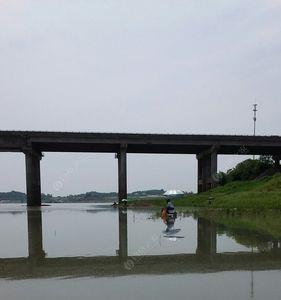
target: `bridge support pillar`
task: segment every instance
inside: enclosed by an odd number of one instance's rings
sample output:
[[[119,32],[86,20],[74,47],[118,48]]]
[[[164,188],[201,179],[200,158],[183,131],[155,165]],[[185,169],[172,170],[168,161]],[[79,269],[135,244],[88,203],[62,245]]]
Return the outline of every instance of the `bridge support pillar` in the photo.
[[[128,255],[128,239],[127,220],[127,210],[126,208],[124,209],[119,208],[119,251],[118,251],[120,259],[121,258],[126,258]]]
[[[40,161],[42,157],[42,156],[41,152],[38,152],[32,149],[24,152],[25,153],[26,171],[26,181],[27,201],[27,205],[30,206],[41,206],[41,190],[40,169]]]
[[[219,150],[215,147],[212,147],[211,149],[203,152],[197,155],[198,165],[198,193],[204,192],[213,188],[217,186],[218,183],[216,179],[217,169],[217,150]]]
[[[33,259],[45,257],[45,253],[43,249],[43,245],[42,226],[42,215],[41,210],[27,209],[28,232],[28,244],[29,258]]]
[[[126,145],[121,145],[120,150],[117,155],[118,161],[118,195],[119,201],[120,203],[122,199],[127,199],[127,158]]]
[[[212,255],[216,254],[217,248],[217,241],[216,232],[217,234],[216,224],[209,220],[201,218],[198,218],[197,229],[197,249],[196,253],[200,255]]]

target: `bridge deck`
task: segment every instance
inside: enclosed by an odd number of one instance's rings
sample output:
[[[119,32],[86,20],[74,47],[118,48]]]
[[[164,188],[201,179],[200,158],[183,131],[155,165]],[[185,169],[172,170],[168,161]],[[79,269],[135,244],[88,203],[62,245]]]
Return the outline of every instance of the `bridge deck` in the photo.
[[[256,136],[234,135],[196,135],[174,134],[143,134],[121,133],[96,133],[74,132],[53,132],[19,131],[0,131],[0,151],[14,151],[21,152],[28,147],[32,147],[39,151],[62,152],[118,152],[120,145],[127,145],[126,153],[147,153],[180,154],[197,154],[216,145],[218,154],[265,154],[280,155],[281,151],[281,136]]]

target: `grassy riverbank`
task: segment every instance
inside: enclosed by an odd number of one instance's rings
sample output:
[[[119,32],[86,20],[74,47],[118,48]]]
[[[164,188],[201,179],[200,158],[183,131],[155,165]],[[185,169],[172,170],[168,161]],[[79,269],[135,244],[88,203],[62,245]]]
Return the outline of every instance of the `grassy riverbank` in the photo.
[[[177,207],[204,207],[223,208],[230,209],[234,208],[239,209],[281,209],[281,173],[258,180],[244,181],[234,181],[204,193],[187,196],[179,199],[175,199],[174,202]],[[141,200],[133,199],[129,201],[129,205],[135,207],[155,206],[158,207],[165,205],[165,199],[149,199]],[[212,197],[212,203],[209,205],[209,198]]]

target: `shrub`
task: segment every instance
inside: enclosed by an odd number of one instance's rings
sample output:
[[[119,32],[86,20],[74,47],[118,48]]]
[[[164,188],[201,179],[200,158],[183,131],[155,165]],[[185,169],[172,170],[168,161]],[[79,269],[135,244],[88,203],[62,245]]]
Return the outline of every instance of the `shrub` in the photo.
[[[220,184],[223,185],[229,182],[236,181],[243,181],[255,179],[257,177],[267,170],[273,167],[274,161],[271,156],[261,156],[259,160],[248,159],[238,164],[232,169],[228,170],[227,173],[220,172],[219,175],[220,180]]]

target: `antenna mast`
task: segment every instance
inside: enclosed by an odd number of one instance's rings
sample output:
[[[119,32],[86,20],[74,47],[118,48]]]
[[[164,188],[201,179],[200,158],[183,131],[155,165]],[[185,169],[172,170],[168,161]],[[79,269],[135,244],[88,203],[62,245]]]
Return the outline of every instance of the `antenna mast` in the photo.
[[[256,125],[257,117],[256,117],[258,109],[257,111],[257,104],[253,104],[253,111],[254,115],[253,119],[254,123],[254,134],[253,134],[255,137],[256,133]],[[255,155],[253,155],[253,159],[255,159]]]

